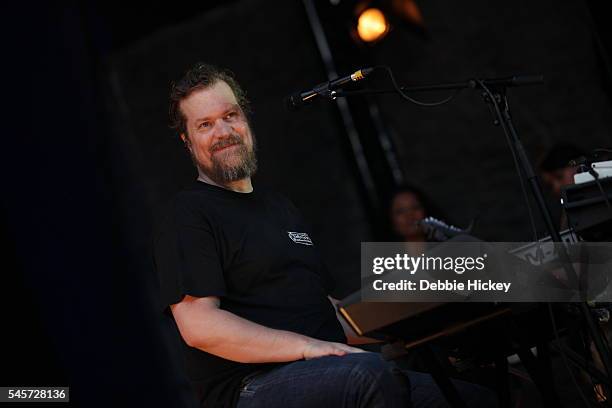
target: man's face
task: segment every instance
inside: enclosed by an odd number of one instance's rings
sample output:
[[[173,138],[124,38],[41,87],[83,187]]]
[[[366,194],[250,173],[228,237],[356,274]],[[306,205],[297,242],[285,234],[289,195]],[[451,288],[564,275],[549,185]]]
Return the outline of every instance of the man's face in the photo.
[[[561,194],[561,187],[566,185],[573,184],[574,182],[573,178],[576,173],[576,167],[567,167],[549,172],[542,172],[542,180],[548,185],[555,196],[559,197]]]
[[[254,139],[246,117],[244,113],[239,106],[234,94],[228,84],[221,80],[211,86],[197,90],[192,93],[180,103],[180,108],[186,120],[186,126],[187,134],[180,135],[188,147],[195,163],[201,171],[216,183],[222,184],[250,177],[256,171],[256,159],[254,151]]]

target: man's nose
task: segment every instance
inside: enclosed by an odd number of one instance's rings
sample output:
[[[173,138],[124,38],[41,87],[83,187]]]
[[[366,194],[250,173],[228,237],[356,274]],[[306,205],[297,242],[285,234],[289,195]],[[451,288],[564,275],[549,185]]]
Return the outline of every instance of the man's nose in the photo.
[[[222,138],[231,135],[233,132],[231,125],[227,123],[223,120],[217,120],[215,124],[214,131],[213,135],[217,138]]]

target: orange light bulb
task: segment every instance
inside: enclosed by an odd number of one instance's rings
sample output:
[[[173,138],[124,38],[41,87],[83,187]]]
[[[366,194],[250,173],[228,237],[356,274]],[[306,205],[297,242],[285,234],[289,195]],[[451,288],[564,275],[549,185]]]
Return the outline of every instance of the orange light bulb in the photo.
[[[370,8],[363,11],[358,18],[357,31],[361,40],[367,42],[373,42],[383,37],[387,32],[389,28],[389,25],[382,11],[375,8]]]

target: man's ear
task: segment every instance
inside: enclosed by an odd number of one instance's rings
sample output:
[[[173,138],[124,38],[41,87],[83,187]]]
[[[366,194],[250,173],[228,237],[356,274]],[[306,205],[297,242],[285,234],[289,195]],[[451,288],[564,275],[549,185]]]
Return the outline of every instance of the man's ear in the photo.
[[[181,133],[180,136],[186,147],[190,149],[191,148],[191,144],[187,136],[183,133]]]

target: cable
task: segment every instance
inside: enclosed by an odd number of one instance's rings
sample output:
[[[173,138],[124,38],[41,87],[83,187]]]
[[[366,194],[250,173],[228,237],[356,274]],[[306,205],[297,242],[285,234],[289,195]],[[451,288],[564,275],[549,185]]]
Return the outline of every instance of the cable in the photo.
[[[402,98],[411,102],[419,106],[426,107],[434,107],[442,105],[452,100],[458,93],[460,89],[456,90],[453,94],[442,100],[437,102],[425,102],[419,101],[409,96],[402,91],[400,86],[397,83],[390,67],[388,66],[382,65],[380,66],[375,66],[374,69],[384,69],[388,74],[391,80],[393,86],[395,90]]]
[[[589,165],[589,160],[584,156],[582,156],[578,159],[576,159],[569,162],[569,166],[577,166],[581,170],[590,174],[593,178],[600,192],[602,197],[605,202],[609,212],[612,214],[612,205],[601,183],[599,174],[592,165]],[[597,157],[596,156],[598,152],[612,152],[610,149],[601,148],[593,150],[593,157]]]
[[[604,190],[599,178],[599,173],[596,171],[591,167],[588,171],[591,176],[593,176],[594,180],[600,191],[603,198],[604,199],[609,211],[612,213],[612,206],[608,197],[605,191]]]
[[[592,406],[583,392],[578,383],[570,367],[558,333],[556,322],[552,308],[552,303],[547,303],[550,318],[554,333],[555,339],[559,345],[559,350],[567,370],[573,383],[576,388],[586,407],[590,407]]]
[[[602,327],[599,327],[605,341],[605,344],[609,351],[609,340],[606,334],[605,329],[604,331]]]
[[[588,337],[581,336],[581,342],[583,347],[584,353],[584,366],[581,367],[588,376],[589,382],[592,389],[596,397],[600,399],[597,400],[598,403],[607,400],[607,397],[596,387],[595,380],[593,376],[587,368],[589,359],[593,363],[592,356],[590,353],[590,343]]]

